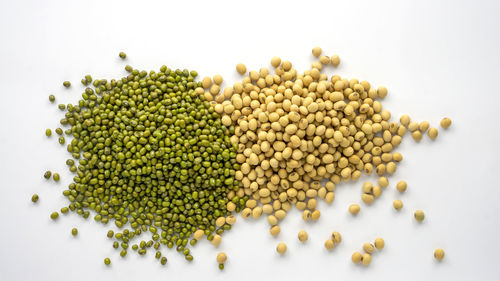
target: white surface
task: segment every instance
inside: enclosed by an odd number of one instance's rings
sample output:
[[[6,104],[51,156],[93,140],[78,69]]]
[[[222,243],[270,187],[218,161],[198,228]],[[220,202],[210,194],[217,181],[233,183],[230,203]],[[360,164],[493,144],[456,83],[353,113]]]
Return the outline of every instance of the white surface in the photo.
[[[1,83],[0,122],[0,174],[2,178],[0,198],[0,280],[145,280],[193,280],[331,280],[499,280],[498,254],[500,242],[498,167],[500,137],[496,113],[499,103],[498,83],[500,59],[500,4],[496,1],[329,1],[322,2],[230,1],[4,1],[0,1],[0,79]],[[105,236],[106,228],[73,215],[63,216],[54,224],[48,216],[67,202],[60,192],[71,178],[64,164],[67,154],[54,137],[49,140],[44,136],[45,127],[55,128],[62,113],[48,102],[47,96],[53,92],[59,101],[75,102],[83,88],[79,82],[86,73],[103,78],[122,77],[126,62],[144,70],[157,69],[164,63],[172,67],[195,69],[203,76],[219,73],[232,83],[238,78],[234,69],[237,62],[244,62],[250,70],[267,65],[274,54],[290,60],[301,71],[313,61],[310,51],[316,44],[328,54],[339,53],[342,63],[335,73],[389,87],[389,96],[383,103],[397,119],[404,112],[419,120],[429,120],[434,127],[444,115],[453,118],[453,127],[447,131],[441,131],[437,140],[431,143],[426,136],[420,145],[407,136],[399,150],[405,157],[395,176],[390,178],[391,186],[373,206],[364,207],[356,219],[347,214],[347,205],[360,201],[360,183],[338,185],[333,206],[319,205],[323,215],[318,223],[303,223],[297,211],[292,212],[282,224],[282,233],[277,239],[270,237],[266,220],[239,221],[232,231],[224,235],[220,250],[228,252],[229,260],[223,273],[218,270],[215,260],[216,250],[205,241],[192,249],[196,260],[190,264],[174,251],[167,251],[169,266],[161,267],[150,252],[145,258],[131,253],[122,261]],[[373,263],[367,268],[351,264],[350,254],[378,236],[385,238],[387,248],[373,256]],[[343,243],[330,253],[322,245],[333,229],[343,233]],[[62,182],[56,185],[47,183],[42,176],[46,169],[61,172]],[[409,183],[408,193],[398,195],[393,186],[401,178]],[[285,257],[279,257],[274,250],[278,241],[285,241],[290,249]],[[412,212],[418,208],[425,210],[426,218],[422,225],[415,223]],[[434,262],[433,252],[436,247],[445,248],[446,256],[442,263]],[[299,229],[306,229],[311,237],[304,246],[295,237]],[[390,202],[401,197],[406,207],[399,213],[394,211]],[[116,56],[122,49],[130,56],[125,63]],[[34,192],[40,195],[40,202],[34,206],[29,199]],[[71,91],[63,89],[61,82],[69,79],[73,84]],[[113,260],[110,269],[103,266],[103,258],[109,256]],[[73,225],[81,231],[76,239],[70,236]]]

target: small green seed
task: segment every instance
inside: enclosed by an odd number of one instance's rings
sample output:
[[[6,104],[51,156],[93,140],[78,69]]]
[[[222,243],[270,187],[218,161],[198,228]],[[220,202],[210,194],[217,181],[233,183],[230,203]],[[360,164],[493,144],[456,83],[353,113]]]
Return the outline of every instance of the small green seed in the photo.
[[[126,65],[125,68],[126,71],[130,73],[134,70],[133,69],[130,65]]]
[[[117,249],[118,247],[119,249],[119,243],[116,241],[114,241],[113,244],[113,248]]]
[[[58,138],[58,140],[61,145],[64,144],[65,144],[65,138],[62,136]]]
[[[222,264],[218,264],[220,265],[218,266],[220,270],[223,270],[224,268],[224,264],[220,263]]]
[[[46,179],[50,179],[51,175],[52,175],[51,171],[46,171],[44,174],[44,178]]]
[[[64,87],[69,88],[71,85],[72,84],[68,81],[64,81],[63,84]]]
[[[58,219],[59,215],[59,213],[58,212],[54,212],[52,213],[51,213],[50,217],[53,221],[54,220]]]
[[[58,107],[60,110],[64,110],[66,107],[66,105],[64,104],[59,104]]]
[[[162,265],[166,265],[167,263],[167,258],[166,257],[162,257],[161,259],[161,263]]]
[[[123,249],[122,251],[121,249],[120,255],[121,257],[125,257],[127,254],[127,250]]]
[[[120,58],[125,59],[126,58],[126,54],[124,52],[120,52],[119,55]]]
[[[91,75],[85,75],[85,77],[84,77],[87,82],[87,83],[91,83],[92,82],[92,78]]]
[[[31,199],[32,202],[35,203],[39,200],[39,196],[37,194],[33,194],[33,195]]]
[[[189,261],[192,261],[193,260],[193,256],[188,254],[188,255],[185,256],[185,259]]]
[[[51,129],[46,129],[45,133],[47,137],[49,137],[53,134],[52,133]]]
[[[64,214],[68,213],[69,210],[68,207],[62,207],[60,210],[60,212]]]
[[[54,102],[55,100],[55,96],[53,95],[49,95],[49,100],[50,102]]]
[[[158,251],[155,253],[155,258],[158,259],[160,259],[162,254],[160,253],[162,252]]]
[[[57,182],[60,180],[60,175],[58,173],[54,173],[53,176],[53,180]]]
[[[62,135],[63,134],[63,130],[60,128],[56,128],[55,132],[59,135]]]
[[[74,160],[70,159],[68,159],[67,158],[66,163],[68,166],[73,166],[74,164]]]
[[[111,264],[111,260],[109,258],[105,258],[104,260],[104,264],[108,266]]]
[[[71,233],[73,236],[77,236],[78,232],[78,229],[77,228],[73,228],[71,232]]]

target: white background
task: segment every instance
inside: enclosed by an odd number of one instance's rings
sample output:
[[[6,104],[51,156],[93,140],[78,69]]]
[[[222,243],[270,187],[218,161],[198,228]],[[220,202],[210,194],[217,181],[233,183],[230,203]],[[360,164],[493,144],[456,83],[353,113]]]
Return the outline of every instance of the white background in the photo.
[[[498,164],[500,137],[498,124],[500,61],[500,5],[497,1],[111,1],[0,1],[0,177],[0,280],[194,280],[368,280],[500,280],[498,254],[500,247]],[[224,235],[220,249],[214,249],[206,240],[193,249],[195,260],[190,264],[174,251],[164,251],[170,261],[164,268],[155,260],[151,250],[145,258],[131,253],[122,261],[105,236],[107,228],[73,215],[64,215],[54,224],[48,215],[68,202],[60,193],[71,180],[64,163],[68,156],[55,137],[48,139],[44,136],[45,127],[55,129],[62,114],[47,98],[53,92],[59,102],[76,102],[83,89],[79,81],[87,72],[98,78],[117,78],[125,75],[123,68],[126,62],[140,69],[157,70],[163,63],[173,68],[196,69],[202,76],[220,73],[230,84],[237,80],[235,64],[243,61],[250,70],[268,66],[271,57],[277,55],[292,61],[298,70],[304,70],[313,61],[311,47],[320,45],[327,55],[339,54],[342,62],[338,69],[328,68],[327,72],[387,86],[390,95],[382,103],[397,119],[405,112],[416,120],[427,120],[436,127],[443,116],[452,117],[453,125],[433,142],[426,137],[418,145],[408,135],[399,149],[404,158],[388,189],[371,207],[362,206],[362,212],[354,218],[347,213],[347,205],[360,202],[360,187],[364,177],[358,183],[337,185],[335,202],[330,206],[320,204],[321,218],[317,223],[304,223],[296,210],[281,224],[282,232],[278,238],[270,237],[265,219],[244,221],[240,219],[232,231]],[[378,236],[385,238],[387,248],[374,254],[370,267],[354,266],[350,260],[351,253]],[[333,229],[343,233],[343,243],[329,253],[322,245]],[[62,180],[59,184],[49,183],[42,178],[46,169],[61,172]],[[216,252],[226,251],[229,257],[224,271],[220,272],[215,261]],[[279,241],[285,241],[290,249],[284,257],[278,256],[274,249]],[[399,195],[393,186],[400,179],[408,181],[408,192]],[[440,264],[433,259],[433,252],[436,247],[445,248],[446,257]],[[413,218],[414,209],[424,209],[426,216],[424,223],[418,225]],[[299,229],[306,229],[311,237],[306,244],[300,244],[296,237]],[[400,213],[393,210],[391,201],[401,198],[405,204]],[[41,200],[34,206],[29,199],[36,191]],[[81,230],[77,238],[71,237],[70,231],[75,225]],[[71,91],[61,87],[64,79],[72,81]],[[129,55],[125,63],[116,54],[123,50]],[[104,267],[103,258],[112,258],[112,267]]]

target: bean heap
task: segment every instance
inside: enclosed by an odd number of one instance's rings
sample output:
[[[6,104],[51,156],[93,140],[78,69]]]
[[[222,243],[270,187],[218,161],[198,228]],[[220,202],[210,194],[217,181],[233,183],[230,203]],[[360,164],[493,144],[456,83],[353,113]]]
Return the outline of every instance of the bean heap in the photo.
[[[271,74],[267,68],[261,68],[259,72],[253,70],[240,82],[235,83],[231,90],[226,90],[230,99],[217,103],[218,96],[214,97],[213,105],[216,112],[222,115],[222,123],[227,126],[234,126],[234,133],[230,142],[239,144],[236,159],[241,166],[234,176],[240,181],[245,195],[249,196],[244,213],[258,217],[263,213],[268,215],[268,222],[272,227],[286,216],[292,205],[303,211],[304,220],[317,220],[320,214],[316,207],[318,197],[331,204],[335,197],[335,185],[342,181],[357,180],[363,172],[370,174],[374,172],[379,175],[392,174],[396,171],[396,163],[402,160],[400,153],[393,153],[393,149],[399,145],[406,131],[405,127],[390,121],[391,115],[389,111],[383,109],[379,100],[388,95],[385,87],[373,88],[367,81],[349,80],[334,74],[329,80],[327,75],[320,73],[324,66],[334,62],[326,56],[321,56],[319,62],[314,62],[311,69],[299,75],[290,62],[276,57],[270,60],[276,74]],[[210,100],[210,94],[215,94],[219,91],[211,91],[203,94]],[[329,180],[323,187],[321,182],[324,178]],[[333,56],[335,62],[338,66],[338,56]],[[240,64],[238,70],[244,69]]]
[[[409,129],[415,140],[420,141],[422,134],[429,129],[429,123],[424,121],[419,124],[405,114],[399,123],[391,120],[391,113],[384,109],[380,101],[388,95],[386,87],[373,87],[369,82],[343,78],[338,75],[328,76],[322,73],[323,68],[330,64],[337,67],[341,59],[336,55],[330,57],[321,55],[321,48],[315,47],[312,54],[320,60],[313,62],[311,68],[299,74],[290,61],[275,57],[271,59],[274,75],[266,66],[257,71],[250,71],[246,76],[246,66],[240,63],[236,67],[237,72],[245,76],[243,80],[226,89],[220,94],[220,83],[212,84],[210,78],[206,77],[202,86],[209,91],[197,90],[201,95],[211,102],[216,112],[222,115],[222,124],[235,129],[230,142],[238,144],[236,160],[241,165],[235,176],[243,189],[238,192],[250,197],[242,211],[243,218],[251,217],[258,218],[264,213],[271,227],[271,235],[279,234],[278,223],[286,217],[287,212],[294,206],[303,212],[303,219],[317,221],[320,217],[320,211],[316,209],[318,198],[330,203],[334,202],[336,185],[343,181],[358,180],[363,172],[369,175],[373,173],[380,177],[378,186],[367,183],[363,186],[362,201],[369,205],[382,194],[382,189],[388,186],[387,176],[394,174],[403,156],[394,150],[402,141],[403,137]],[[354,214],[359,213],[359,205],[351,205],[350,212]],[[433,140],[437,135],[437,129],[433,128],[428,135]]]
[[[230,135],[234,132],[224,126],[219,116],[205,99],[194,91],[200,85],[193,80],[197,75],[196,71],[175,70],[162,66],[159,72],[140,71],[126,65],[129,75],[117,80],[93,80],[88,74],[82,81],[87,87],[77,105],[69,104],[63,108],[67,111],[60,123],[70,127],[65,133],[74,137],[67,145],[67,151],[74,157],[66,162],[71,171],[75,173],[73,181],[63,193],[71,203],[60,211],[69,209],[86,218],[92,213],[95,221],[105,224],[112,222],[121,230],[116,233],[110,231],[107,236],[116,240],[112,246],[122,249],[120,255],[124,257],[133,238],[144,232],[150,232],[152,239],[132,245],[132,249],[143,255],[151,246],[157,251],[156,256],[164,265],[167,261],[159,251],[160,246],[177,247],[177,251],[182,252],[187,260],[193,260],[188,243],[194,245],[197,239],[188,240],[195,231],[200,230],[210,240],[230,229],[235,220],[229,219],[221,224],[216,224],[216,219],[230,215],[226,207],[229,201],[228,194],[238,189],[238,183],[235,179],[235,171],[241,167],[236,161],[236,145],[230,144]],[[246,202],[247,196],[231,196],[233,208],[239,212]],[[60,216],[55,211],[50,217],[56,219]],[[50,171],[45,174],[50,178]],[[109,258],[104,262],[109,265]]]

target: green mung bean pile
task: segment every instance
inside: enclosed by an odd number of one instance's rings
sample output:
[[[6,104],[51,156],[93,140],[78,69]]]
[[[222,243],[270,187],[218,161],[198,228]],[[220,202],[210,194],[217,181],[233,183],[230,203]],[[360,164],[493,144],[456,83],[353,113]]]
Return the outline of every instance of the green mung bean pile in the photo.
[[[85,218],[92,216],[95,221],[104,224],[113,223],[120,231],[109,230],[108,237],[114,240],[113,247],[119,249],[122,257],[131,249],[143,255],[152,248],[156,251],[155,258],[165,265],[168,259],[161,253],[161,247],[175,248],[189,261],[193,259],[189,247],[197,243],[196,239],[188,240],[197,229],[210,240],[231,228],[230,223],[216,224],[216,219],[231,214],[226,208],[229,193],[235,194],[239,186],[234,176],[239,167],[235,159],[237,146],[229,141],[234,129],[223,125],[219,116],[204,97],[197,94],[194,90],[202,84],[195,81],[196,71],[174,70],[162,65],[159,72],[143,72],[126,65],[129,75],[117,80],[93,80],[89,74],[81,82],[87,86],[77,104],[58,105],[60,109],[65,111],[65,116],[60,121],[61,125],[67,127],[64,134],[73,138],[65,145],[72,158],[66,161],[68,168],[76,175],[63,193],[70,203],[60,211],[68,209]],[[244,206],[247,198],[232,195],[231,200],[237,212]],[[55,220],[60,217],[55,211],[50,217]],[[64,137],[60,136],[59,143],[65,144]],[[50,139],[51,131],[47,128],[46,134]],[[47,171],[45,177],[50,179],[51,172]],[[51,95],[48,100],[55,101],[55,97]],[[104,263],[109,264],[110,260],[106,258]]]

